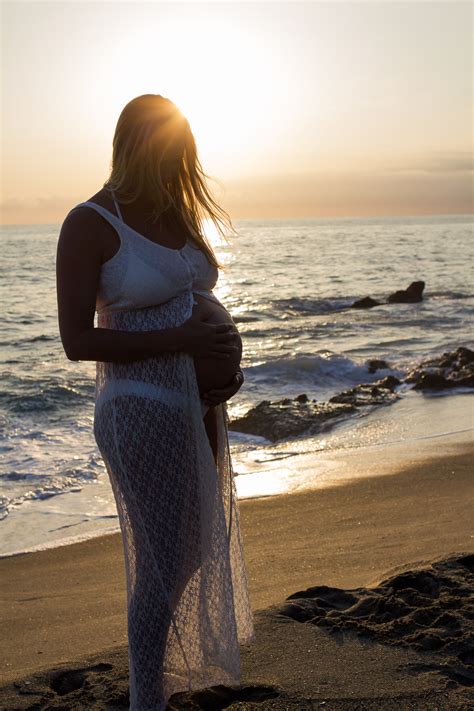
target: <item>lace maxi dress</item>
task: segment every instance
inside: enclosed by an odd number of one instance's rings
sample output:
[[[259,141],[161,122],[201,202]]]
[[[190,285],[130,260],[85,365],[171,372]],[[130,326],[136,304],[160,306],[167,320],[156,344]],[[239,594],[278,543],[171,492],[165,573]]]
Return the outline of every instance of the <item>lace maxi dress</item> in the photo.
[[[228,437],[228,419],[226,403],[217,406],[217,465],[202,421],[206,408],[199,397],[193,357],[183,352],[165,352],[159,356],[134,362],[97,362],[94,427],[95,438],[108,472],[115,497],[123,541],[127,590],[128,649],[130,676],[130,711],[162,711],[173,693],[220,684],[240,683],[240,644],[252,642],[255,638]],[[90,201],[75,206],[93,208],[117,230],[121,244],[117,253],[102,265],[96,305],[98,327],[130,331],[155,330],[178,326],[191,316],[194,291],[216,300],[212,290],[217,280],[217,270],[189,238],[182,250],[170,249],[152,242],[125,224],[114,196],[118,216]]]

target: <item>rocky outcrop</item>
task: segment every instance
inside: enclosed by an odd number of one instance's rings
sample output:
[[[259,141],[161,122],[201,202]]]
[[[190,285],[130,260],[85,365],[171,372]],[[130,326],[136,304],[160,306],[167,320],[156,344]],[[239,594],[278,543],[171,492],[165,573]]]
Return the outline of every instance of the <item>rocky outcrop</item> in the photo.
[[[355,413],[357,408],[387,404],[399,397],[393,390],[400,381],[392,375],[382,380],[368,384],[360,384],[331,398],[328,403],[309,399],[306,394],[302,394],[293,399],[287,398],[277,401],[262,401],[242,416],[231,421],[229,425],[230,430],[264,437],[271,441],[275,441],[304,434],[313,435],[326,430],[339,419]]]
[[[360,299],[351,304],[349,308],[370,308],[377,305],[380,305],[384,302],[377,301],[371,297],[367,296]]]
[[[396,291],[388,296],[387,303],[412,303],[421,302],[425,283],[424,281],[416,281],[411,283],[407,289]]]
[[[367,363],[368,372],[372,374],[376,372],[377,370],[382,369],[389,369],[390,367],[388,363],[384,360],[378,359],[369,359]]]
[[[395,387],[400,384],[400,380],[394,376],[389,376],[375,383],[365,384],[360,384],[348,390],[331,397],[329,403],[342,403],[351,404],[357,407],[390,403],[400,396],[395,392]]]
[[[310,399],[305,392],[293,398],[286,398],[276,401],[263,400],[242,416],[232,420],[229,425],[229,430],[260,436],[274,442],[282,439],[304,435],[310,436],[327,430],[340,421],[355,414],[359,408],[367,408],[367,412],[373,407],[391,404],[401,397],[396,388],[404,383],[413,384],[412,390],[439,390],[457,387],[474,387],[474,351],[463,346],[452,352],[446,352],[441,355],[423,362],[402,379],[390,375],[371,383],[361,383],[330,398],[328,402],[319,402]],[[386,369],[390,367],[386,361],[374,359],[367,361],[368,372],[373,373],[380,369]]]
[[[357,300],[350,305],[349,308],[369,308],[386,303],[414,303],[421,302],[423,297],[423,291],[425,287],[425,282],[421,280],[412,282],[405,290],[398,290],[389,295],[386,302],[378,301],[369,296],[367,296]]]
[[[474,387],[474,351],[464,347],[460,347],[453,352],[446,352],[439,356],[422,363],[405,377],[405,382],[410,383],[414,383],[413,389],[418,390],[440,390],[457,387]]]
[[[351,414],[356,408],[350,404],[340,404],[318,403],[314,400],[310,401],[305,394],[305,399],[301,396],[294,399],[287,398],[273,402],[266,400],[262,401],[252,408],[244,415],[231,421],[229,425],[229,430],[260,436],[272,441],[276,441],[289,437],[293,437],[303,434],[316,434],[326,429],[329,421],[334,422],[338,418]]]

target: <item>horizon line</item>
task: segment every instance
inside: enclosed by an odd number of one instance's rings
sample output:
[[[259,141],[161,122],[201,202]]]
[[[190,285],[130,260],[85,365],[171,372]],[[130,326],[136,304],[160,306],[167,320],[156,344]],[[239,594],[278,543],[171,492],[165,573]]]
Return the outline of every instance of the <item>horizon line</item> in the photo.
[[[257,221],[293,221],[318,220],[349,220],[409,218],[450,217],[454,216],[461,217],[474,217],[474,211],[467,213],[425,213],[403,214],[381,215],[362,215],[342,216],[338,215],[320,216],[294,217],[269,217],[233,218],[231,222],[241,222],[246,221],[250,222]],[[63,222],[34,222],[22,223],[6,222],[4,223],[0,221],[0,228],[5,227],[51,226],[60,226]]]

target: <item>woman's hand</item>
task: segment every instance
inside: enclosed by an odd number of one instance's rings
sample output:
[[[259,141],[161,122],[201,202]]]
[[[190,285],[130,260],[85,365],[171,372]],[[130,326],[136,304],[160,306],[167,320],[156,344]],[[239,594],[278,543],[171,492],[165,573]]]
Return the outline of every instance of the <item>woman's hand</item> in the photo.
[[[241,387],[244,381],[244,377],[242,369],[240,369],[235,373],[231,382],[226,388],[218,389],[212,389],[203,394],[202,398],[205,404],[211,406],[215,406],[226,401],[235,395]]]
[[[178,335],[177,342],[177,349],[187,352],[195,357],[206,358],[229,358],[231,354],[238,350],[236,345],[234,345],[237,334],[234,327],[230,324],[226,323],[218,324],[207,323],[202,314],[192,312],[192,316],[180,326],[175,329]]]

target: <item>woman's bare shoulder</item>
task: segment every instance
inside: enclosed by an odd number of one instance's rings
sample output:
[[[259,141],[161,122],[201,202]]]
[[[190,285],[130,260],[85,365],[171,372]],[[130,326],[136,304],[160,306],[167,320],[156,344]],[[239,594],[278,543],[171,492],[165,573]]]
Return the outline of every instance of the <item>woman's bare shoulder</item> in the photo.
[[[94,209],[82,203],[78,203],[66,216],[63,222],[62,227],[68,232],[74,232],[78,230],[96,228],[96,230],[103,232],[107,224],[103,217]],[[93,202],[106,209],[110,210],[111,208],[107,191],[102,189],[83,202]]]
[[[62,224],[59,239],[60,243],[67,245],[72,249],[76,243],[77,247],[90,248],[101,253],[106,260],[118,249],[118,238],[114,229],[97,211],[80,203],[68,213]],[[110,206],[107,202],[107,195],[105,190],[101,190],[84,202],[93,202],[109,210]]]
[[[101,219],[99,214],[95,210],[83,205],[80,202],[77,206],[72,208],[65,217],[61,226],[59,238],[61,242],[71,243],[80,240],[84,243],[88,236],[92,236],[95,241],[100,230]]]

